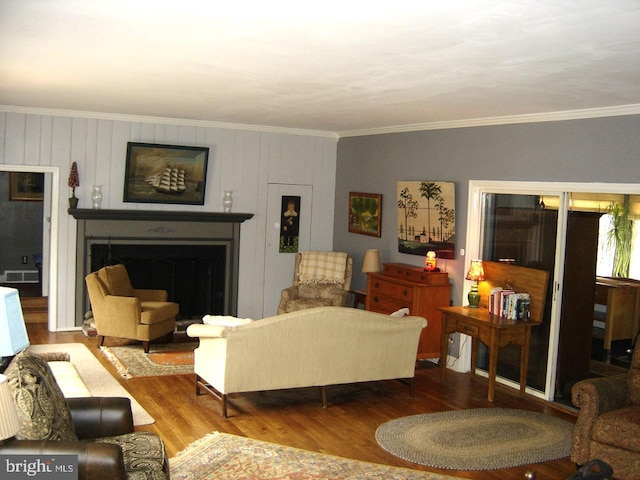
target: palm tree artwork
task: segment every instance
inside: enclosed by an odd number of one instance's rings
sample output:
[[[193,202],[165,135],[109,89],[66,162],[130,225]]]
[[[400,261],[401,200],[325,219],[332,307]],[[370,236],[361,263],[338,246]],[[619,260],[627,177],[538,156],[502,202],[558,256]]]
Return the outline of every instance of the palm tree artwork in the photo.
[[[439,258],[454,258],[455,238],[455,186],[453,182],[417,181],[400,181],[397,185],[397,197],[398,217],[397,226],[398,248],[399,252],[424,256],[429,251],[435,251]]]

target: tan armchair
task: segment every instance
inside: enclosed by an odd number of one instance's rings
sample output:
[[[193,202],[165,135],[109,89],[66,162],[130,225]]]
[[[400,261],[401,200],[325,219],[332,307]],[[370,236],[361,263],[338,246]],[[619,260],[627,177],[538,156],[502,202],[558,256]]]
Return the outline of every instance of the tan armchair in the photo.
[[[178,304],[167,301],[168,294],[165,290],[142,289],[134,289],[131,284],[125,266],[121,265],[108,266],[90,274],[85,278],[100,345],[103,345],[105,336],[117,337],[142,341],[145,353],[149,353],[149,342],[164,335],[168,336],[169,342],[175,328],[175,320],[179,310]]]
[[[353,258],[345,253],[339,252],[306,251],[295,255],[293,282],[292,286],[282,290],[278,310],[278,314],[288,313],[304,309],[326,306],[346,306],[351,285],[353,266]]]
[[[580,410],[573,432],[571,459],[579,465],[585,464],[591,460],[598,459],[605,461],[612,467],[615,479],[640,479],[640,348],[636,344],[629,373],[621,375],[583,380],[575,384],[572,389],[572,401]]]

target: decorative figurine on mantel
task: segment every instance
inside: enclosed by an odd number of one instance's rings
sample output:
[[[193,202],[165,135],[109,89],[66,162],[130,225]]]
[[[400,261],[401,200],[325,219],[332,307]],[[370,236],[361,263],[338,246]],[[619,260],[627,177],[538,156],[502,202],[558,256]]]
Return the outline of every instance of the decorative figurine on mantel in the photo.
[[[75,188],[80,186],[78,169],[77,166],[77,162],[74,161],[71,166],[71,168],[68,180],[68,185],[72,190],[72,195],[69,199],[69,208],[73,209],[77,208],[78,203],[78,199],[75,195]]]

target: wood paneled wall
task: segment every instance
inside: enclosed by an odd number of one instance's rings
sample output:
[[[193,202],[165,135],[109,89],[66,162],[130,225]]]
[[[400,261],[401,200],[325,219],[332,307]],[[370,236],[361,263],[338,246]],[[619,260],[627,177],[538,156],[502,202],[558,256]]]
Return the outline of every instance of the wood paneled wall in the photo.
[[[109,114],[79,116],[0,111],[0,164],[57,167],[60,172],[60,197],[52,200],[59,208],[57,255],[58,259],[58,302],[57,309],[58,329],[72,328],[74,324],[74,289],[76,234],[75,220],[67,214],[69,190],[66,183],[72,161],[78,162],[80,182],[75,194],[80,198],[79,208],[91,208],[90,199],[92,185],[97,184],[104,186],[102,208],[111,209],[222,211],[223,190],[234,190],[234,211],[254,213],[255,217],[241,225],[240,280],[238,310],[240,316],[259,318],[262,312],[263,295],[267,188],[268,183],[313,185],[313,212],[334,212],[334,206],[337,138],[330,135],[239,128],[199,123],[181,124],[171,120],[131,118],[109,118]],[[126,146],[128,141],[182,145],[209,146],[210,154],[204,206],[123,203],[123,194]],[[313,247],[331,249],[333,240],[333,217],[326,215],[313,215],[312,222]]]

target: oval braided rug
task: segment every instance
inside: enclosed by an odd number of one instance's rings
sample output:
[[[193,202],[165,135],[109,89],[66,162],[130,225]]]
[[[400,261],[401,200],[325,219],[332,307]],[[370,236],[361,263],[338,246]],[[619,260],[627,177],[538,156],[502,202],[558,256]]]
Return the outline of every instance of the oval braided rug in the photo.
[[[569,456],[573,424],[545,414],[518,409],[480,408],[407,416],[384,423],[377,430],[375,436],[378,443],[385,450],[405,460],[432,467],[460,470],[485,470],[506,468],[552,460]]]

